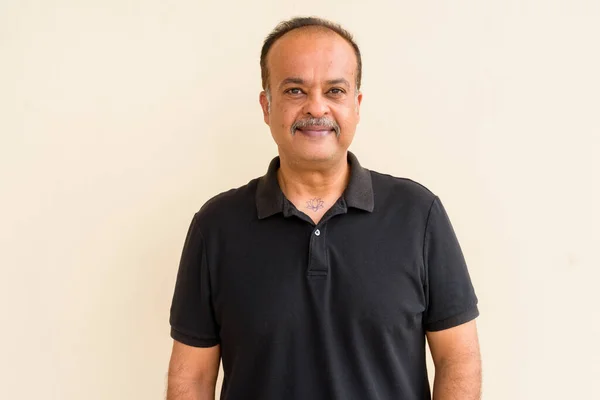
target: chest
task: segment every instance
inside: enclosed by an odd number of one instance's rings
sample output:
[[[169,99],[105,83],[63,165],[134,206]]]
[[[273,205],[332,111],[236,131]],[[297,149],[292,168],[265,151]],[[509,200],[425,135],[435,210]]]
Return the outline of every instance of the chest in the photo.
[[[330,221],[326,225],[294,224],[272,228],[272,235],[247,235],[245,246],[223,245],[226,250],[213,259],[211,271],[215,313],[224,337],[244,337],[262,340],[274,340],[278,337],[313,333],[322,327],[336,325],[360,330],[403,331],[407,329],[420,329],[421,316],[426,307],[423,289],[421,252],[418,245],[418,234],[402,234],[400,230],[390,238],[390,230],[380,224],[355,229]]]

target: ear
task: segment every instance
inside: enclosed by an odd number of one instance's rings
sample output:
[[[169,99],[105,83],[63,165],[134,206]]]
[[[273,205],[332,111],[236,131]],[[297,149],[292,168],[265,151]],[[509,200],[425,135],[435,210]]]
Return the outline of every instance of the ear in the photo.
[[[356,106],[357,124],[360,120],[360,107],[362,100],[362,92],[358,92],[360,93],[356,96]]]
[[[259,100],[263,113],[264,122],[268,125],[270,125],[270,121],[269,108],[267,96],[265,91],[261,91],[260,95],[259,96]]]

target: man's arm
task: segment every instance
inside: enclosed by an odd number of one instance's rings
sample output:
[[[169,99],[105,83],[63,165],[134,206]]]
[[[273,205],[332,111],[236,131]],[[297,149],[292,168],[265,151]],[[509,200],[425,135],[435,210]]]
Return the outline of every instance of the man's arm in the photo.
[[[167,390],[167,400],[214,400],[215,396],[215,387],[219,368],[220,358],[220,345],[207,348],[189,346],[174,340],[169,366]]]
[[[481,359],[475,320],[471,321],[448,329],[432,332],[427,332],[427,338],[435,366],[435,375],[433,395],[433,400],[481,400]]]

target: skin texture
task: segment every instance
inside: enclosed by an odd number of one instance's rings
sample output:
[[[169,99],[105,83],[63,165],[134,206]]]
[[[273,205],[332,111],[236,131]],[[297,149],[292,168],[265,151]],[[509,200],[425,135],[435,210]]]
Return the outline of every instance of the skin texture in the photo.
[[[433,400],[481,400],[481,383],[482,379],[481,360],[476,324],[475,319],[464,324],[445,330],[434,332],[427,332],[427,339],[435,366],[435,374]]]
[[[265,91],[261,92],[260,99],[265,122],[269,127],[279,150],[280,157],[288,162],[299,164],[305,169],[324,168],[345,158],[347,150],[353,139],[359,119],[359,107],[362,95],[355,99],[355,85],[357,62],[352,47],[343,38],[332,32],[314,28],[301,28],[288,33],[275,42],[267,57],[267,65],[269,69],[269,85],[271,96],[271,109],[269,113]],[[341,136],[337,137],[334,133],[322,138],[309,138],[301,134],[291,135],[290,128],[295,121],[312,117],[325,117],[339,123]]]
[[[200,348],[189,346],[174,340],[169,366],[167,392],[167,400],[214,400],[215,396],[215,390],[220,360],[220,345],[208,348]]]

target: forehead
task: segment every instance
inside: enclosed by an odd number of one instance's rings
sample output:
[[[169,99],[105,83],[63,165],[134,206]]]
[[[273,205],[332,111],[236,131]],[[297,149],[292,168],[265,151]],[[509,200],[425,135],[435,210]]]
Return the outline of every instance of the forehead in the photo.
[[[343,38],[334,32],[327,30],[312,27],[296,29],[285,34],[274,43],[268,54],[267,63],[271,84],[276,85],[284,79],[291,77],[299,77],[308,81],[344,78],[350,82],[354,82],[357,68],[357,60],[352,46]]]

